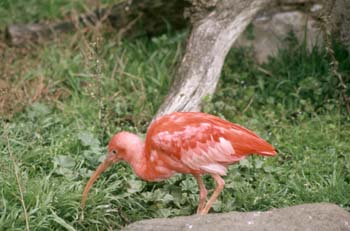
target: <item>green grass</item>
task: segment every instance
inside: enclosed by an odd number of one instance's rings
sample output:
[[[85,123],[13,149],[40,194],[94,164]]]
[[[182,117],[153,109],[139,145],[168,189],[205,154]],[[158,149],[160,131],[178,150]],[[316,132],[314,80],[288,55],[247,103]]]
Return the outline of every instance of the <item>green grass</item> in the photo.
[[[31,230],[106,230],[117,229],[139,219],[193,214],[196,210],[198,189],[194,179],[189,176],[178,175],[164,182],[150,183],[139,180],[128,166],[122,163],[112,167],[95,184],[90,193],[84,213],[79,206],[82,191],[91,173],[104,157],[108,140],[116,131],[127,130],[144,135],[147,126],[166,94],[185,40],[185,33],[176,33],[150,39],[142,39],[117,43],[112,36],[102,32],[97,34],[79,34],[34,48],[24,53],[19,49],[7,47],[4,53],[4,71],[1,75],[15,86],[42,78],[47,90],[39,101],[26,103],[24,109],[2,118],[0,150],[0,230],[25,230],[25,219],[14,169],[16,165]],[[350,211],[350,122],[340,98],[337,80],[330,74],[329,62],[323,49],[306,54],[304,47],[291,42],[289,48],[280,52],[279,56],[262,65],[254,64],[249,49],[230,51],[216,94],[205,100],[204,110],[240,124],[256,132],[275,146],[280,153],[274,158],[251,157],[231,167],[226,179],[226,187],[219,200],[214,206],[214,212],[264,210],[310,202],[332,202]],[[348,86],[350,82],[349,54],[340,46],[335,44],[336,55],[340,63],[340,70]],[[3,12],[9,10],[2,22],[15,22],[14,16],[20,14],[23,3],[19,1],[5,1],[0,7]],[[42,1],[33,0],[25,4],[27,9],[38,9],[20,20],[50,19],[37,5]],[[78,4],[82,1],[74,1],[66,5],[66,1],[45,3],[56,9],[70,8],[69,4]],[[214,184],[208,176],[205,180],[208,188],[212,189]],[[93,45],[99,35],[104,39],[99,45]],[[58,9],[51,18],[61,17]],[[6,133],[10,141],[7,147]],[[14,159],[10,158],[9,147]]]

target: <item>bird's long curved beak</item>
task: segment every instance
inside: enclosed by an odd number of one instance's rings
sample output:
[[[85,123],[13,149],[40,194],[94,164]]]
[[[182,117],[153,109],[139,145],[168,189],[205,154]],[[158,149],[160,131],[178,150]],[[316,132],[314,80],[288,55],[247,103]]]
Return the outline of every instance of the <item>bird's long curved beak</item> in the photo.
[[[102,172],[104,172],[112,163],[113,165],[113,161],[108,158],[106,158],[98,167],[92,175],[86,185],[83,192],[82,197],[81,204],[81,208],[84,208],[85,206],[89,191],[91,188],[93,184],[98,178]]]

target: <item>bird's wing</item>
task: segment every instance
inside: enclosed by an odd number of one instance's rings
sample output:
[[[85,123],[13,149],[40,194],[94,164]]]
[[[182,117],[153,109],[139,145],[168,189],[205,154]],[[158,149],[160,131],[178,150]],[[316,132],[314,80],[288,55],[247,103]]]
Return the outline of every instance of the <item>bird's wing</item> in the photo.
[[[226,174],[226,166],[231,163],[237,162],[249,154],[256,153],[263,155],[274,155],[275,151],[273,147],[254,133],[240,126],[211,115],[200,113],[173,113],[172,115],[164,117],[151,126],[148,132],[146,140],[146,151],[152,160],[151,152],[154,156],[167,155],[164,159],[168,158],[169,162],[182,164],[194,171],[201,172],[209,172],[222,175]]]

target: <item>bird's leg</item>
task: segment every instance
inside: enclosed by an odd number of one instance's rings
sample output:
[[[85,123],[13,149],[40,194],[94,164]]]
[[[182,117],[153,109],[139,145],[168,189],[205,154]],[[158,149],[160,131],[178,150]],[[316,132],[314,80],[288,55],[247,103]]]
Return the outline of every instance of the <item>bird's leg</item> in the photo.
[[[207,191],[205,187],[205,185],[202,179],[201,175],[197,174],[192,175],[194,176],[198,184],[199,188],[199,204],[197,210],[197,214],[201,214],[201,212],[204,208],[207,196]]]
[[[214,174],[211,174],[211,175],[214,179],[216,182],[216,187],[213,193],[203,210],[201,210],[200,214],[203,215],[207,214],[212,206],[212,205],[216,200],[219,195],[223,189],[225,184],[224,180],[218,175]]]

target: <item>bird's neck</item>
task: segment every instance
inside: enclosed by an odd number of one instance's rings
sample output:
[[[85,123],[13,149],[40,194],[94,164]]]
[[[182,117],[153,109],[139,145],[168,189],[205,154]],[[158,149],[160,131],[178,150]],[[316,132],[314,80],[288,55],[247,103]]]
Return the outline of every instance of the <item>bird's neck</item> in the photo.
[[[137,176],[144,180],[151,181],[158,181],[167,178],[173,174],[173,172],[171,171],[165,173],[161,173],[157,171],[157,167],[152,163],[150,161],[147,157],[145,150],[145,147],[144,143],[140,140],[141,142],[132,146],[129,150],[131,152],[127,155],[129,159],[125,159],[130,165]]]
[[[145,151],[145,145],[143,141],[137,136],[133,134],[129,138],[128,143],[129,141],[126,155],[124,155],[124,161],[128,162],[137,176],[143,179],[147,179],[148,167],[148,162],[146,158]]]
[[[136,175],[139,177],[144,179],[147,172],[147,168],[148,166],[144,150],[144,144],[143,144],[137,148],[134,149],[136,149],[133,154],[133,158],[132,159],[128,161]]]

